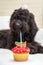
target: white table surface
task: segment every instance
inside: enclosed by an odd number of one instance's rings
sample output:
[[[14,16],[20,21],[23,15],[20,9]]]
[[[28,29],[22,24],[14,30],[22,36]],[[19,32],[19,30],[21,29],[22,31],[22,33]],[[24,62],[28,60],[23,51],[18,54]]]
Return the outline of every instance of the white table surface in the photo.
[[[0,65],[23,65],[21,64],[26,65],[43,65],[43,54],[37,54],[29,55],[29,60],[24,62],[18,62],[14,61],[13,56],[13,55],[12,51],[11,51],[7,49],[1,49],[0,47]]]

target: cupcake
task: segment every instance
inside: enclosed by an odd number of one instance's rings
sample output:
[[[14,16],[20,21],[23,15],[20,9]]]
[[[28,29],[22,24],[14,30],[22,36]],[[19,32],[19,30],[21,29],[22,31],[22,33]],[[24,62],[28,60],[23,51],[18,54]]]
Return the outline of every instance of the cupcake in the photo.
[[[30,54],[30,50],[27,46],[26,48],[26,41],[24,42],[22,42],[22,32],[20,32],[20,42],[15,41],[17,42],[15,42],[16,46],[17,47],[12,48],[14,59],[16,61],[24,61],[28,60],[29,52]]]
[[[30,49],[24,45],[26,45],[25,42],[22,46],[18,45],[16,47],[12,48],[12,50],[15,62],[16,61],[24,61],[28,60],[29,56],[28,58],[30,51]]]

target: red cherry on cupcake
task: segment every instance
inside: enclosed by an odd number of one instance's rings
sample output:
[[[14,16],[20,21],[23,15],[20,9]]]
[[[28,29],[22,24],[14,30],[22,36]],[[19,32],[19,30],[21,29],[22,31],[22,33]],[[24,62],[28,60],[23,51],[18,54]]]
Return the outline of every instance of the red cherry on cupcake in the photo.
[[[20,53],[23,53],[23,50],[21,48]]]
[[[15,52],[16,52],[16,48],[12,48],[12,51]]]
[[[20,48],[20,46],[16,46],[16,48]]]

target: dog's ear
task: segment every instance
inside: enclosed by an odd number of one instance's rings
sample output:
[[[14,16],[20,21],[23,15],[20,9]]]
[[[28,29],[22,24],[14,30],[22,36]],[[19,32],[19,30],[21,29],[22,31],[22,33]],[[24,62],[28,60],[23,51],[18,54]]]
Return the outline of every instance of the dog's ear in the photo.
[[[33,14],[31,12],[30,15],[30,19],[29,23],[30,27],[30,32],[31,38],[35,39],[34,38],[34,35],[35,37],[37,30],[38,32],[38,28],[35,22],[35,19]]]

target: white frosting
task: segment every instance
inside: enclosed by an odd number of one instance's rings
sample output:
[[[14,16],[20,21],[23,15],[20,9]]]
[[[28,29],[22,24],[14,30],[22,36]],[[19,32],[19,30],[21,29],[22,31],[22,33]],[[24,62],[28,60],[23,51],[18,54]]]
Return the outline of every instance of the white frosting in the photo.
[[[26,5],[24,5],[21,7],[24,11],[24,9],[28,9],[28,6]]]

